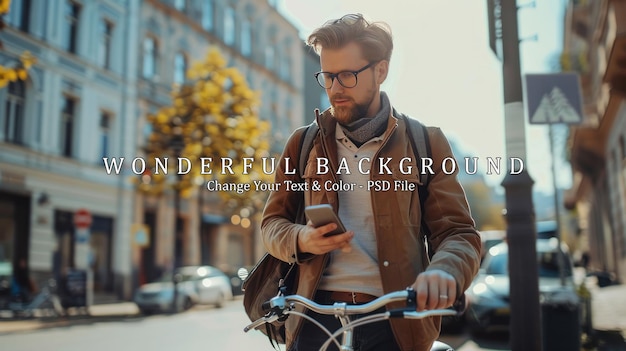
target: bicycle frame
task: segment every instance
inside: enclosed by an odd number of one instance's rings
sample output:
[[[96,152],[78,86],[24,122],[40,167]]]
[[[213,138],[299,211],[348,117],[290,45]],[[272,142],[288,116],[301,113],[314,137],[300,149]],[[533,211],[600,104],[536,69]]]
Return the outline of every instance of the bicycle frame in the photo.
[[[391,318],[398,318],[419,319],[432,316],[451,316],[458,315],[462,310],[461,303],[454,305],[455,309],[444,309],[416,311],[416,292],[410,288],[406,290],[388,293],[368,303],[357,305],[349,305],[344,302],[337,302],[331,305],[322,305],[299,295],[283,295],[279,294],[264,304],[264,308],[269,311],[267,315],[255,321],[243,329],[245,333],[264,324],[273,322],[284,316],[293,314],[305,318],[313,323],[326,333],[330,337],[319,350],[325,351],[332,341],[342,351],[353,351],[353,329],[362,325]],[[310,310],[321,314],[334,315],[340,320],[342,327],[332,333],[320,323],[313,318],[301,312],[295,311],[295,304],[302,305]],[[406,301],[408,307],[401,309],[397,309],[371,315],[352,321],[348,318],[352,315],[369,313],[396,301]],[[343,333],[341,345],[338,341],[337,337]]]

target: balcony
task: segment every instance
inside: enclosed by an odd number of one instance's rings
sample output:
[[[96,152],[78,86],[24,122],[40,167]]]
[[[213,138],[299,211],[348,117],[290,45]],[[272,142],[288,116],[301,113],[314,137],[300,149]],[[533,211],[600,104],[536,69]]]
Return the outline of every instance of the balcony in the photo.
[[[608,10],[608,18],[607,23],[610,23],[609,27],[612,33],[607,34],[615,39],[611,43],[607,43],[607,49],[609,53],[607,63],[607,67],[603,81],[609,84],[612,91],[626,94],[626,25],[625,21],[619,19],[626,18],[626,1],[611,1]]]

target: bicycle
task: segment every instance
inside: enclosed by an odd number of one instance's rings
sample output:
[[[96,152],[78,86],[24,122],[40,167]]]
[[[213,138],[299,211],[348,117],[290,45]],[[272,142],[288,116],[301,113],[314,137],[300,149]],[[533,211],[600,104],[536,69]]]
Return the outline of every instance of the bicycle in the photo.
[[[59,297],[56,293],[57,284],[55,279],[49,279],[47,283],[35,297],[29,302],[19,302],[15,301],[9,302],[8,307],[13,313],[15,317],[34,317],[35,313],[35,310],[40,309],[44,307],[50,307],[43,304],[50,302],[52,308],[51,311],[57,316],[65,316],[65,313]],[[45,310],[50,310],[49,308]]]
[[[392,292],[379,297],[372,301],[361,305],[349,305],[344,302],[336,302],[331,305],[323,305],[299,295],[287,295],[279,294],[263,304],[264,309],[269,311],[265,316],[244,327],[244,332],[256,329],[267,323],[283,320],[288,316],[293,314],[307,319],[325,332],[330,338],[321,346],[320,351],[325,351],[333,341],[340,351],[353,351],[353,329],[359,326],[392,318],[398,318],[419,319],[432,316],[457,316],[463,312],[465,305],[464,296],[456,302],[452,308],[420,311],[416,311],[416,291],[410,288],[405,290]],[[302,305],[312,311],[322,314],[333,315],[340,320],[342,327],[333,333],[312,317],[294,310],[296,304]],[[397,301],[406,301],[406,308],[396,309],[370,315],[350,321],[349,317],[353,315],[369,313]],[[452,347],[440,341],[436,341],[429,351],[455,351]],[[336,339],[343,333],[341,343]]]

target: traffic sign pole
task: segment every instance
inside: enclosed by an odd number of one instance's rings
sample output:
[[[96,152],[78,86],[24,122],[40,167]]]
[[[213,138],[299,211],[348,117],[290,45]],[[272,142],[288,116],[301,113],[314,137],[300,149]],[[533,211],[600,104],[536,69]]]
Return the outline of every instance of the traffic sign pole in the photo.
[[[550,144],[552,181],[554,190],[554,207],[557,226],[556,236],[559,248],[561,245],[561,235],[560,210],[556,177],[556,159],[554,149],[553,124],[578,124],[582,123],[584,113],[582,99],[582,91],[578,74],[571,72],[563,73],[533,74],[525,74],[526,88],[526,107],[530,124],[543,125],[547,124]],[[564,258],[559,253],[558,258],[561,287],[565,286],[565,265]]]
[[[93,220],[91,212],[84,208],[82,208],[75,211],[73,219],[75,228],[74,253],[74,265],[77,270],[85,271],[86,277],[85,282],[86,286],[85,287],[86,299],[84,307],[89,308],[93,302],[93,273],[91,269],[92,250],[90,244],[90,231]]]

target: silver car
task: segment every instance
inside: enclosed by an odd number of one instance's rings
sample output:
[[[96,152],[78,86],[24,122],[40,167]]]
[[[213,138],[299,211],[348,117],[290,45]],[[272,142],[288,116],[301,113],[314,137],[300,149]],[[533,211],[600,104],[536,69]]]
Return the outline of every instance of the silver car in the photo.
[[[135,293],[133,300],[143,314],[172,311],[179,312],[188,309],[197,304],[215,305],[217,307],[221,307],[225,301],[233,298],[230,280],[221,270],[211,266],[189,266],[177,268],[174,275],[166,274],[156,282],[142,285]],[[176,278],[176,303],[173,307],[174,293],[174,278]]]
[[[508,244],[504,242],[489,248],[478,275],[473,281],[470,287],[466,292],[469,306],[465,313],[466,322],[472,332],[505,331],[509,329],[510,317],[510,300],[508,262]],[[560,251],[556,237],[550,239],[538,239],[536,249],[537,253],[540,302],[547,303],[556,299],[562,295],[564,291],[572,292],[575,297],[575,288],[573,280],[571,257],[566,245],[562,244]],[[565,278],[565,286],[562,286],[558,260],[559,251],[564,256],[563,274]]]

